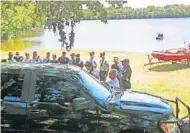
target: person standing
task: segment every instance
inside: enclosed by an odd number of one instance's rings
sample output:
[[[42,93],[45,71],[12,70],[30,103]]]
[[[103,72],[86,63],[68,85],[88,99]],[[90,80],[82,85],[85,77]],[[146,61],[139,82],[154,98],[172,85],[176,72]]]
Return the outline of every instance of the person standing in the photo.
[[[101,52],[103,53],[100,53],[101,60],[100,61],[100,71],[99,76],[100,74],[100,81],[106,81],[107,76],[109,72],[109,63],[108,62],[105,58],[105,52]]]
[[[100,78],[98,70],[95,68],[94,67],[92,63],[88,61],[85,63],[85,66],[88,72],[92,75],[97,79],[99,80],[99,76]]]
[[[68,64],[69,63],[69,59],[70,58],[66,57],[66,52],[62,52],[62,56],[58,58],[59,63],[64,64]]]
[[[17,61],[13,58],[13,54],[14,53],[10,52],[9,51],[8,56],[7,62],[15,62]]]
[[[46,54],[46,58],[43,59],[43,63],[50,63],[51,61],[50,56],[50,52],[47,52]]]
[[[109,84],[109,85],[120,88],[119,81],[117,78],[117,71],[115,69],[111,69],[110,73],[109,71],[109,76],[110,80],[106,82]]]
[[[33,56],[31,60],[32,63],[43,63],[43,61],[38,54],[37,51],[34,51],[33,54]]]
[[[121,82],[121,89],[126,90],[126,89],[130,89],[131,87],[131,82],[130,81],[132,73],[132,70],[129,64],[130,62],[130,60],[128,59],[124,59],[122,62],[123,67],[122,71]]]
[[[114,64],[111,65],[111,69],[115,69],[117,72],[117,77],[120,83],[121,77],[121,72],[123,68],[122,64],[119,62],[119,58],[118,57],[114,57]]]
[[[75,55],[73,52],[70,56],[71,56],[71,60],[69,60],[68,64],[75,65],[76,62]]]
[[[90,59],[89,60],[93,65],[94,68],[97,68],[97,64],[94,56],[95,54],[93,51],[89,53],[90,55]]]
[[[25,59],[22,60],[22,62],[28,63],[32,63],[31,62],[30,54],[28,53],[25,54]]]
[[[56,54],[53,54],[52,56],[53,60],[52,58],[51,63],[59,63],[59,62],[56,58]]]
[[[83,68],[84,67],[84,63],[83,62],[80,58],[80,54],[76,54],[76,60],[75,65],[80,67]]]
[[[15,54],[14,59],[15,60],[18,62],[22,62],[23,58],[24,57],[20,56],[19,52],[16,52],[16,56]]]

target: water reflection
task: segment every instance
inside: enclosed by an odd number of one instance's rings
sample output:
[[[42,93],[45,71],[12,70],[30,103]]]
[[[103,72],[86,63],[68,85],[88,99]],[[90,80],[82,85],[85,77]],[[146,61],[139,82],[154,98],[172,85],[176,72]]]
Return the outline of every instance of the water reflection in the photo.
[[[40,42],[28,41],[23,40],[23,38],[15,38],[17,39],[7,40],[3,41],[1,44],[1,51],[23,51],[27,48],[29,48],[34,45],[40,45]]]
[[[38,37],[41,36],[42,32],[42,29],[34,29],[32,30],[23,32],[19,34],[16,38],[9,40],[5,40],[1,42],[1,51],[23,51],[27,48],[29,48],[35,45],[38,45],[39,46],[41,42],[39,41],[41,40],[27,40],[27,38],[25,40],[25,37]]]

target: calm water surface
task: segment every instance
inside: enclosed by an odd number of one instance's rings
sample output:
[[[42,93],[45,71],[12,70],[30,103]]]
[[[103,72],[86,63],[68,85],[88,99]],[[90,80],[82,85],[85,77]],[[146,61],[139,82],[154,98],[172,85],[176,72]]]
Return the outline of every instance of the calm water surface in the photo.
[[[107,25],[99,21],[83,21],[79,24],[76,25],[75,30],[75,44],[74,49],[92,49],[113,50],[120,51],[143,52],[150,52],[153,50],[159,50],[168,48],[172,48],[185,47],[184,41],[186,42],[190,42],[190,18],[184,19],[155,19],[123,20],[109,20]],[[30,41],[34,41],[35,45],[23,49],[26,51],[30,50],[49,49],[61,49],[61,45],[59,41],[59,35],[52,32],[48,30],[44,30],[40,36],[30,38],[26,38],[23,40]],[[160,41],[154,40],[158,32],[164,33],[164,40]],[[69,31],[69,29],[66,30]]]

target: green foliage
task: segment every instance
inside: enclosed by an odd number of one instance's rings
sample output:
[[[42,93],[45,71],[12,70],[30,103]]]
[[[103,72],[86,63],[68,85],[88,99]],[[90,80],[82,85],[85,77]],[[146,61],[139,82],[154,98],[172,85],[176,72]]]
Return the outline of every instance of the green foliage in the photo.
[[[186,17],[190,17],[190,5],[169,5],[171,6],[159,7],[149,6],[146,8],[139,8],[135,9],[130,7],[122,8],[113,8],[114,6],[109,8],[106,10],[108,15],[108,19],[134,19],[157,18],[171,18]],[[85,19],[90,20],[95,18],[88,9],[85,13],[86,16]]]
[[[1,32],[1,37],[7,35],[17,35],[19,31],[29,30],[32,28],[40,27],[43,25],[50,24],[53,22],[60,22],[66,20],[70,22],[72,21],[76,22],[80,22],[80,20],[84,19],[83,6],[87,6],[86,7],[93,12],[89,15],[94,15],[96,19],[100,19],[101,21],[106,23],[107,17],[107,15],[105,9],[104,9],[102,4],[98,1],[45,1],[17,1],[11,0],[13,1],[1,1]]]

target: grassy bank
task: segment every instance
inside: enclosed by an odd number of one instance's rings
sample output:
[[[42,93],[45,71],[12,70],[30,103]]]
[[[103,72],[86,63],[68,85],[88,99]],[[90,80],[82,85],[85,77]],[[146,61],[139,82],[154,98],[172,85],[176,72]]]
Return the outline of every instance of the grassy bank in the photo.
[[[148,71],[144,69],[143,70],[143,65],[148,62],[147,55],[149,54],[136,53],[126,52],[122,52],[106,51],[106,56],[110,63],[113,63],[113,56],[117,56],[121,59],[128,58],[132,61],[130,63],[133,71],[132,78],[132,88],[136,89],[137,90],[149,92],[163,97],[165,98],[174,100],[176,96],[177,97],[181,98],[183,101],[190,105],[190,68],[187,67],[187,65],[182,63],[180,64],[163,63],[163,64],[152,65],[152,71]],[[87,60],[89,57],[88,51],[84,50],[75,50],[71,52],[80,53],[83,60]],[[52,50],[51,53],[54,53],[60,56],[62,51],[60,50]],[[45,57],[45,53],[48,51],[38,51],[41,56],[41,57]],[[102,51],[95,51],[97,61],[98,59],[99,61],[99,53]],[[7,52],[2,52],[2,58],[7,58]],[[181,114],[185,114],[186,113],[185,108],[182,108],[181,113]],[[19,52],[23,55],[24,55],[24,52]],[[68,55],[69,57],[69,52]]]

